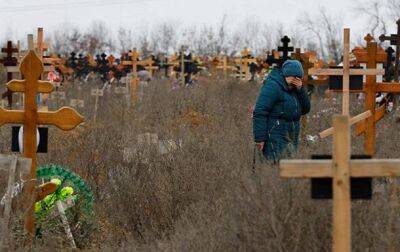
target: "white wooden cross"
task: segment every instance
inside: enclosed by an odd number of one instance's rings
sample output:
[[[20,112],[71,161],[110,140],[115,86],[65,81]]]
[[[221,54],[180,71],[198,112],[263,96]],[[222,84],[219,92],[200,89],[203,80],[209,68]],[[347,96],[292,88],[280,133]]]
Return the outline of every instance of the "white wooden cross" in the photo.
[[[98,107],[98,100],[100,96],[101,98],[104,94],[104,88],[107,86],[105,86],[101,89],[100,89],[97,87],[93,89],[91,89],[91,96],[95,96],[95,103],[94,112],[93,121],[96,122],[96,118]]]

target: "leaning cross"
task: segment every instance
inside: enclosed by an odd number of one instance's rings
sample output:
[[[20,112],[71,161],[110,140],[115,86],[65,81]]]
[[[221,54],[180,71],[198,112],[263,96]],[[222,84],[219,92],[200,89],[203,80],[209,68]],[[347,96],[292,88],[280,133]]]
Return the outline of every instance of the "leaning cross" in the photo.
[[[23,59],[20,66],[20,70],[25,78],[24,80],[12,80],[6,85],[12,92],[20,92],[25,93],[24,106],[24,110],[7,110],[0,108],[0,126],[7,123],[14,124],[23,124],[24,128],[23,143],[23,153],[24,157],[32,159],[32,163],[30,175],[33,182],[36,178],[36,156],[37,148],[36,137],[38,125],[53,125],[63,130],[72,130],[85,120],[83,117],[73,109],[66,107],[61,108],[57,111],[49,112],[39,112],[37,106],[36,97],[38,93],[51,93],[53,90],[53,85],[49,82],[38,80],[43,71],[43,65],[36,53],[32,49]],[[32,235],[34,232],[34,207],[32,206],[28,212],[26,218],[25,227]],[[35,197],[34,184],[30,182],[28,189],[32,198]]]
[[[396,23],[397,23],[397,34],[391,34],[391,36],[385,36],[383,33],[379,38],[379,40],[382,42],[386,41],[390,41],[390,44],[394,46],[396,46],[396,55],[395,62],[394,75],[395,81],[398,81],[399,74],[399,70],[400,52],[400,19],[398,19]]]
[[[332,245],[333,251],[342,252],[351,251],[351,213],[350,190],[350,177],[396,177],[400,176],[400,159],[382,159],[360,160],[350,160],[351,153],[350,118],[348,115],[337,115],[333,117],[334,134],[333,135],[333,160],[281,160],[280,165],[280,176],[286,178],[322,178],[333,177],[333,243]]]

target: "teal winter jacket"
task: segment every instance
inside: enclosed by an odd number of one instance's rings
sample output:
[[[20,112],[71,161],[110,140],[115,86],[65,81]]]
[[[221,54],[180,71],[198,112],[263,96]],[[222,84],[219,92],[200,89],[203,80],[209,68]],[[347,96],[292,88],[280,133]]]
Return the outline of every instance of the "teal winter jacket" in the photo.
[[[263,153],[266,158],[272,160],[279,160],[281,156],[297,148],[299,140],[300,126],[299,122],[301,117],[309,112],[311,107],[309,98],[304,88],[299,89],[290,89],[280,69],[274,69],[268,76],[262,87],[253,112],[253,132],[255,142],[265,142]]]

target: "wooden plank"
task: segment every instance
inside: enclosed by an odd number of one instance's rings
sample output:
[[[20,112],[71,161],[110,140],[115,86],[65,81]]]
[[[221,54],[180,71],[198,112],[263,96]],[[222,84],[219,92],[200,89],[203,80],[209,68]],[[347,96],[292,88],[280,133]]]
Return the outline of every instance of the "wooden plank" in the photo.
[[[69,225],[68,220],[66,216],[64,207],[61,201],[56,201],[57,208],[61,219],[63,224],[64,229],[66,233],[68,239],[70,243],[71,248],[76,249],[76,245]]]
[[[332,177],[332,160],[280,160],[280,176],[286,178],[315,178]]]
[[[43,200],[45,197],[53,193],[57,190],[58,186],[58,185],[51,182],[49,182],[44,184],[43,184],[38,187],[36,191],[37,191],[36,202]]]
[[[37,163],[36,160],[37,142],[36,144],[37,124],[38,117],[37,115],[36,92],[38,88],[38,83],[37,81],[43,70],[43,66],[40,60],[32,49],[24,58],[20,66],[21,72],[25,76],[27,88],[25,92],[24,107],[25,108],[24,115],[24,123],[23,146],[24,144],[23,153],[24,157],[32,159],[31,174],[31,179],[36,179],[36,167]],[[34,223],[34,206],[31,206],[26,216],[25,226],[29,233],[34,234],[35,230]],[[35,199],[35,187],[33,183],[29,183],[28,191],[29,191],[32,198]]]
[[[400,93],[400,83],[387,83],[383,82],[385,83],[377,83],[376,86],[376,92],[394,93]]]
[[[377,69],[374,68],[370,69],[350,69],[350,75],[369,75],[373,76],[380,75],[384,75],[385,73],[385,69]]]
[[[352,125],[356,124],[356,123],[366,119],[367,118],[372,116],[371,110],[370,112],[369,110],[367,111],[362,113],[358,115],[351,118],[350,121],[350,125]],[[332,127],[325,130],[320,133],[319,132],[319,136],[322,138],[325,138],[333,134],[334,128]]]
[[[333,145],[333,160],[332,164],[333,176],[333,251],[338,252],[351,252],[351,216],[350,181],[350,149],[351,145],[350,140],[350,120],[349,116],[345,115],[343,116],[334,116],[333,121],[334,130]]]
[[[24,115],[24,111],[14,110],[12,110],[12,111],[1,108],[0,109],[0,126],[4,124],[9,123],[19,124],[23,123],[25,118]]]
[[[350,66],[349,54],[350,52],[350,30],[348,29],[344,29],[344,41],[343,62],[343,93],[342,110],[342,114],[345,115],[349,115],[349,101],[350,79],[350,75],[351,73],[349,72]]]
[[[77,112],[74,109],[66,107],[62,107],[62,108],[56,111],[46,112],[38,112],[38,116],[37,123],[40,125],[52,125],[57,127],[60,129],[67,131],[67,130],[71,130],[78,126],[78,125],[84,121],[84,118]]]
[[[364,149],[366,154],[373,156],[376,151],[376,139],[375,118],[371,117],[366,119],[366,126],[364,144]],[[366,76],[365,91],[365,109],[371,111],[373,115],[375,115],[376,97],[376,76]],[[369,57],[367,64],[367,68],[370,69],[375,68],[377,63],[376,61],[377,47],[377,42],[369,42],[367,45],[367,50]]]
[[[282,160],[280,163],[280,176],[286,178],[317,178],[332,177],[332,160]],[[350,177],[396,177],[400,176],[400,159],[374,159],[370,160],[350,160]]]
[[[18,66],[7,66],[6,68],[5,66],[6,72],[11,73],[20,73],[20,70]],[[50,72],[55,71],[55,67],[52,65],[45,65],[47,66],[43,66],[43,72]]]
[[[8,182],[5,200],[4,209],[4,214],[2,226],[3,231],[2,232],[2,246],[9,247],[10,239],[10,226],[11,212],[12,204],[13,192],[15,176],[16,176],[17,160],[18,159],[15,155],[11,159],[11,163],[8,178]]]
[[[385,104],[381,106],[375,111],[374,119],[375,123],[379,122],[384,116],[386,112],[386,104]],[[355,135],[358,136],[363,135],[361,134],[365,133],[366,127],[366,121],[364,120],[357,122],[355,128]]]
[[[340,76],[344,73],[343,69],[320,69],[310,68],[309,71],[309,75],[316,75],[335,76]],[[349,69],[349,75],[384,75],[386,70],[382,69]]]
[[[13,92],[25,92],[26,82],[26,80],[13,80],[8,83],[7,82],[7,87]],[[38,88],[38,92],[41,93],[51,93],[54,89],[54,85],[53,87],[52,83],[44,81],[39,81]]]

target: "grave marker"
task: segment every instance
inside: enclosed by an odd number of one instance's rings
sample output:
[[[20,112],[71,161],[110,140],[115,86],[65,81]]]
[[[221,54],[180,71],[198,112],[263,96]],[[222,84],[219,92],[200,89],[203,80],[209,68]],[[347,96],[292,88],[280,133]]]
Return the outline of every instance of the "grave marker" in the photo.
[[[333,160],[282,160],[280,163],[280,176],[286,178],[333,178],[333,239],[332,250],[340,252],[351,251],[351,213],[350,190],[350,178],[357,177],[396,177],[400,176],[400,159],[350,159],[351,153],[350,118],[348,115],[336,115],[333,119],[334,132],[333,135]]]
[[[366,78],[371,78],[371,75],[375,80],[377,75],[384,75],[384,69],[378,70],[373,68],[369,69],[350,69],[350,62],[349,58],[350,54],[350,29],[344,29],[344,39],[343,62],[343,69],[310,69],[308,74],[315,75],[343,75],[343,92],[342,115],[349,115],[349,87],[350,75],[365,75],[370,76]],[[357,116],[350,119],[352,123],[356,123],[360,120],[365,120],[366,116],[372,115],[371,111],[367,111]],[[333,130],[334,129],[330,128],[320,133],[320,137],[323,138],[328,136],[332,134]]]
[[[6,57],[3,58],[0,62],[1,63],[6,67],[16,66],[18,63],[18,59],[12,55],[19,52],[18,48],[14,48],[12,44],[12,40],[7,42],[7,46],[6,48],[2,48],[1,51],[2,53],[6,53]],[[12,109],[12,93],[8,88],[6,92],[2,97],[7,96],[8,104],[8,108]],[[7,71],[7,82],[12,80],[13,77],[13,73]]]
[[[390,41],[390,44],[394,46],[396,46],[395,67],[394,68],[394,77],[395,81],[399,81],[398,76],[399,78],[399,71],[400,51],[400,19],[398,19],[396,23],[397,25],[397,34],[392,34],[389,36],[387,36],[383,34],[379,37],[379,40],[382,42],[386,41]]]
[[[23,153],[24,157],[32,159],[31,172],[30,177],[34,182],[36,177],[36,152],[37,148],[36,143],[37,125],[53,125],[63,130],[72,130],[84,121],[83,117],[74,110],[70,108],[64,107],[57,111],[47,112],[39,112],[36,101],[36,97],[38,93],[51,93],[54,89],[50,82],[37,80],[43,72],[43,65],[39,58],[32,49],[28,53],[21,62],[20,68],[21,72],[25,78],[24,80],[12,80],[7,85],[12,92],[18,92],[25,93],[24,106],[24,110],[10,110],[0,109],[0,126],[7,123],[16,124],[23,124],[24,128],[23,143]],[[34,209],[33,204],[26,216],[25,228],[32,234],[34,234]],[[35,199],[35,188],[33,183],[30,183],[28,190],[31,194],[32,199]]]

